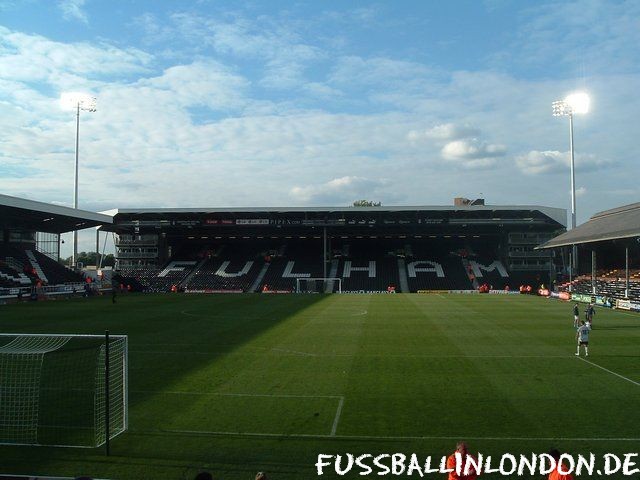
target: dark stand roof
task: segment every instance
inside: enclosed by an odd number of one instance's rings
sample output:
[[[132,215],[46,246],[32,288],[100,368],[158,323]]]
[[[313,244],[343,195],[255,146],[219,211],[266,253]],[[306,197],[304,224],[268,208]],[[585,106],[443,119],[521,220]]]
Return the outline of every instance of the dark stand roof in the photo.
[[[635,203],[594,214],[589,221],[561,235],[538,247],[540,249],[544,249],[604,241],[623,239],[633,237],[640,237],[640,203]]]
[[[19,228],[50,233],[63,233],[113,223],[113,218],[107,215],[25,199],[18,198],[0,194],[0,228]]]

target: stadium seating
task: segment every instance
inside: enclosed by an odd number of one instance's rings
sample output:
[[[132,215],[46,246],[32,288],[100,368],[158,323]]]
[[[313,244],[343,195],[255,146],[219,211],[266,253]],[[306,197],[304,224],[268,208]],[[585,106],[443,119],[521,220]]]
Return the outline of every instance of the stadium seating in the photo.
[[[329,256],[326,272],[322,263],[322,244],[320,239],[291,239],[236,241],[204,246],[184,247],[161,268],[149,267],[122,270],[121,274],[126,278],[136,279],[148,291],[169,291],[173,285],[188,291],[230,291],[237,292],[278,291],[296,291],[296,277],[305,278],[335,277],[342,278],[342,292],[386,292],[390,285],[398,292],[415,292],[421,290],[471,290],[477,288],[478,283],[486,283],[500,290],[509,285],[513,290],[523,283],[538,287],[543,281],[542,272],[508,272],[498,252],[479,241],[475,243],[460,239],[439,238],[429,239],[379,239],[355,238],[333,239],[328,249]],[[338,287],[337,282],[333,287],[335,292]]]
[[[408,250],[411,255],[406,257],[408,280],[411,293],[420,290],[469,290],[473,287],[468,275],[465,270],[460,254],[450,248],[450,244],[440,241],[431,241],[427,242],[413,242]]]
[[[226,291],[234,291],[249,292],[262,265],[262,261],[250,260],[244,258],[240,259],[236,256],[233,258],[224,260],[213,258],[206,261],[195,273],[193,277],[185,286],[188,290],[196,290],[213,291],[217,290]]]
[[[82,282],[84,279],[82,275],[69,269],[47,256],[35,250],[28,250],[32,253],[40,267],[46,276],[48,285],[52,285]]]
[[[0,247],[0,278],[4,287],[14,286],[33,286],[39,279],[43,284],[52,285],[57,285],[69,283],[77,283],[85,281],[83,276],[69,269],[45,255],[29,247],[21,247],[17,245],[10,245],[2,243]]]
[[[131,279],[135,279],[136,289],[141,288],[146,291],[153,292],[167,292],[171,291],[172,286],[180,286],[182,282],[192,271],[196,265],[196,261],[187,261],[171,260],[164,268],[146,267],[134,269],[125,269],[120,272],[123,278],[123,282],[128,285],[131,284]]]
[[[389,286],[394,286],[398,292],[400,283],[397,258],[390,250],[390,244],[383,242],[374,242],[359,240],[345,240],[337,244],[334,257],[338,260],[336,276],[342,279],[342,292],[386,292]]]
[[[217,291],[250,292],[254,291],[258,288],[256,284],[265,264],[266,257],[278,250],[271,245],[258,242],[242,242],[235,244],[225,244],[209,250],[215,251],[215,256],[205,259],[183,285],[187,291]]]
[[[296,277],[305,278],[318,278],[323,277],[324,271],[322,263],[322,254],[319,246],[313,245],[317,248],[310,248],[304,244],[299,244],[294,242],[278,250],[279,254],[275,256],[270,256],[266,273],[261,283],[262,286],[267,286],[268,290],[275,291],[295,291],[296,287]]]
[[[619,299],[625,298],[626,283],[624,277],[624,271],[616,270],[612,271],[603,271],[597,272],[596,279],[596,294]],[[572,293],[577,293],[591,295],[593,292],[593,287],[591,275],[582,275],[577,277],[570,283],[564,283],[558,286],[560,291],[568,291],[570,285]],[[630,272],[628,298],[637,300],[640,299],[640,271],[634,270]]]

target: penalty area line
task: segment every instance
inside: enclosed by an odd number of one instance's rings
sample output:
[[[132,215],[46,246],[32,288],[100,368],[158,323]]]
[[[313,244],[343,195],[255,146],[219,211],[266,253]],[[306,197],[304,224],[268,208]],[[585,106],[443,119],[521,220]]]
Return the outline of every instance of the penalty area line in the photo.
[[[630,379],[622,375],[612,371],[595,363],[578,356],[575,357],[578,358],[578,359],[589,364],[598,368],[604,371],[620,378],[637,386],[640,386],[640,383]]]
[[[270,394],[248,393],[207,392],[172,391],[154,390],[132,390],[131,393],[136,394],[174,395],[195,396],[209,396],[232,397],[278,398],[290,398],[313,399],[343,399],[343,397],[339,395],[315,395],[293,394]]]
[[[372,436],[362,435],[300,434],[274,433],[218,431],[184,430],[176,429],[142,430],[129,430],[130,434],[173,435],[206,436],[224,436],[270,438],[310,438],[334,440],[374,440],[387,441],[410,440],[458,440],[462,438],[477,441],[570,441],[593,442],[606,442],[610,441],[621,442],[639,442],[640,438],[612,437],[494,437],[476,437],[464,435],[458,436]]]
[[[335,416],[331,431],[330,436],[336,436],[336,434],[343,407],[344,403],[344,396],[340,396]]]

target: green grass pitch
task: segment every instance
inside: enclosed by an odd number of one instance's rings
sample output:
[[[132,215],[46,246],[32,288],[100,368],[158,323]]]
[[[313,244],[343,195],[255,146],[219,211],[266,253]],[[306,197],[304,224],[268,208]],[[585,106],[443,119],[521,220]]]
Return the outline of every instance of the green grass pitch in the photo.
[[[588,361],[576,358],[571,304],[527,296],[471,295],[124,295],[113,306],[109,298],[43,302],[0,307],[0,323],[3,332],[42,333],[102,333],[105,329],[129,336],[130,383],[130,431],[112,441],[112,457],[105,457],[102,449],[79,449],[0,446],[0,470],[5,473],[72,476],[81,474],[118,479],[189,479],[202,469],[211,470],[219,480],[251,479],[261,469],[277,480],[316,478],[314,464],[319,453],[401,453],[438,456],[452,452],[457,439],[467,439],[471,450],[488,454],[545,452],[552,446],[574,454],[637,452],[640,437],[640,315],[598,308]],[[362,478],[356,475],[339,477],[326,474],[321,478]]]

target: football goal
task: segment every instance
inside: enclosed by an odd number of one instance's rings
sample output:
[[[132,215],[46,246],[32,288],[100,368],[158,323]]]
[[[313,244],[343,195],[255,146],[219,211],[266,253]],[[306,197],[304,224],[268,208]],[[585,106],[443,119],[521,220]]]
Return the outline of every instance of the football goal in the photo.
[[[304,278],[298,277],[296,280],[296,293],[342,293],[342,278]]]
[[[98,447],[127,429],[128,419],[128,341],[125,335],[0,334],[0,444],[13,444],[82,447]]]

